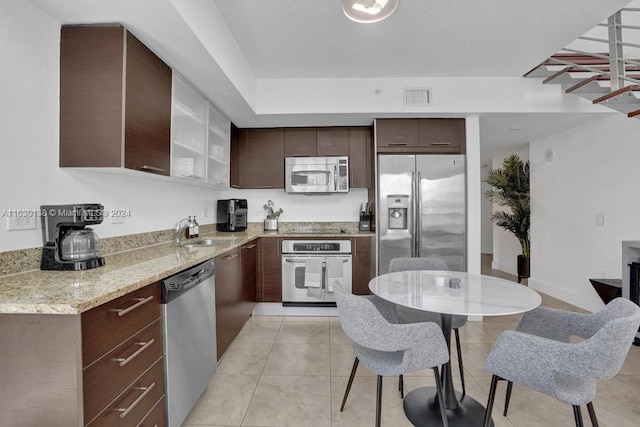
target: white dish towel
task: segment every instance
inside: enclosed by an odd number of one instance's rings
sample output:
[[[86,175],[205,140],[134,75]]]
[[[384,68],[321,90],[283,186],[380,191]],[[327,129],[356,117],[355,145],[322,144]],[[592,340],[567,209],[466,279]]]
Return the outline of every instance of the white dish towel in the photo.
[[[343,287],[343,263],[341,259],[327,259],[327,277],[326,292],[333,292],[335,286]]]
[[[321,258],[313,258],[305,261],[305,269],[304,284],[308,289],[308,296],[313,297],[322,298],[322,289],[323,261]]]

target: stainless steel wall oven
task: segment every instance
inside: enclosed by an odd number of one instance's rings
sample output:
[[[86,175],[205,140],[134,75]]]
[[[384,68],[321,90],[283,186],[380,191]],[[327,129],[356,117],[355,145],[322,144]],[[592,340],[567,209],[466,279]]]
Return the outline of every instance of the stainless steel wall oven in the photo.
[[[283,240],[282,245],[282,286],[283,306],[335,306],[334,286],[341,286],[350,293],[352,289],[352,265],[351,240]]]

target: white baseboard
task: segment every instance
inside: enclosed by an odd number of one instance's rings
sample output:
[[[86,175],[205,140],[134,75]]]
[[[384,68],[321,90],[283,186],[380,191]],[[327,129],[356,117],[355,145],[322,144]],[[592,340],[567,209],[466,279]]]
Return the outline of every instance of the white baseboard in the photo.
[[[513,271],[513,266],[509,264],[501,263],[500,263],[496,261],[492,261],[491,266],[492,269],[501,271],[512,275],[517,276],[517,269]]]
[[[547,283],[534,278],[528,278],[528,286],[533,289],[540,292],[592,312],[598,311],[604,307],[604,302],[594,299],[592,295],[579,293],[565,289],[566,288]]]

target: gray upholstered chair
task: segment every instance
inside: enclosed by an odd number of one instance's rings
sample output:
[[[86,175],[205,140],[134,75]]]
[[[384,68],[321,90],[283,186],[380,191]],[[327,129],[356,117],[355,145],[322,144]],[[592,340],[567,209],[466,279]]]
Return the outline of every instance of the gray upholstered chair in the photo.
[[[444,426],[448,426],[447,418],[438,367],[450,360],[444,337],[438,325],[432,323],[394,324],[386,320],[373,301],[383,301],[378,298],[368,298],[347,293],[338,285],[334,290],[339,315],[343,330],[351,340],[356,358],[348,383],[341,409],[342,412],[353,381],[358,361],[377,374],[376,427],[381,425],[382,376],[396,376],[408,372],[429,368],[433,369],[440,408]]]
[[[423,258],[395,258],[390,261],[389,272],[425,270],[449,270],[447,263],[443,259],[432,257],[425,257]],[[397,305],[396,308],[396,317],[398,323],[435,322],[441,326],[441,321],[440,314],[436,313],[419,310]],[[455,335],[458,364],[461,378],[462,392],[462,396],[466,395],[466,390],[459,334],[459,328],[465,324],[467,320],[467,316],[461,315],[454,315],[452,318],[452,329]],[[402,377],[400,387],[402,390]]]
[[[618,298],[612,301],[602,310],[593,314],[582,314],[541,307],[525,314],[516,331],[505,331],[499,337],[485,362],[485,369],[493,374],[484,425],[489,427],[497,383],[501,379],[509,382],[505,407],[505,416],[508,406],[512,382],[519,383],[573,405],[575,422],[578,427],[583,426],[580,406],[586,404],[593,427],[598,425],[592,402],[596,392],[596,380],[614,377],[621,368],[640,324],[640,308],[629,300]],[[570,343],[571,335],[586,339],[582,342]]]

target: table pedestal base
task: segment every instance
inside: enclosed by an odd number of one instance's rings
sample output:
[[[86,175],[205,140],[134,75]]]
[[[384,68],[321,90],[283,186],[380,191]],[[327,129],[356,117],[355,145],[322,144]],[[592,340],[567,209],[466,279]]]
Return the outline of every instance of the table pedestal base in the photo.
[[[436,393],[435,387],[424,387],[413,390],[405,396],[403,404],[405,414],[410,421],[415,426],[442,426],[442,420],[438,404],[435,399]],[[463,398],[461,393],[456,392],[456,396],[458,401],[458,408],[451,410],[447,410],[448,423],[450,427],[469,427],[482,426],[484,421],[485,413],[485,407],[475,400],[467,395]]]

